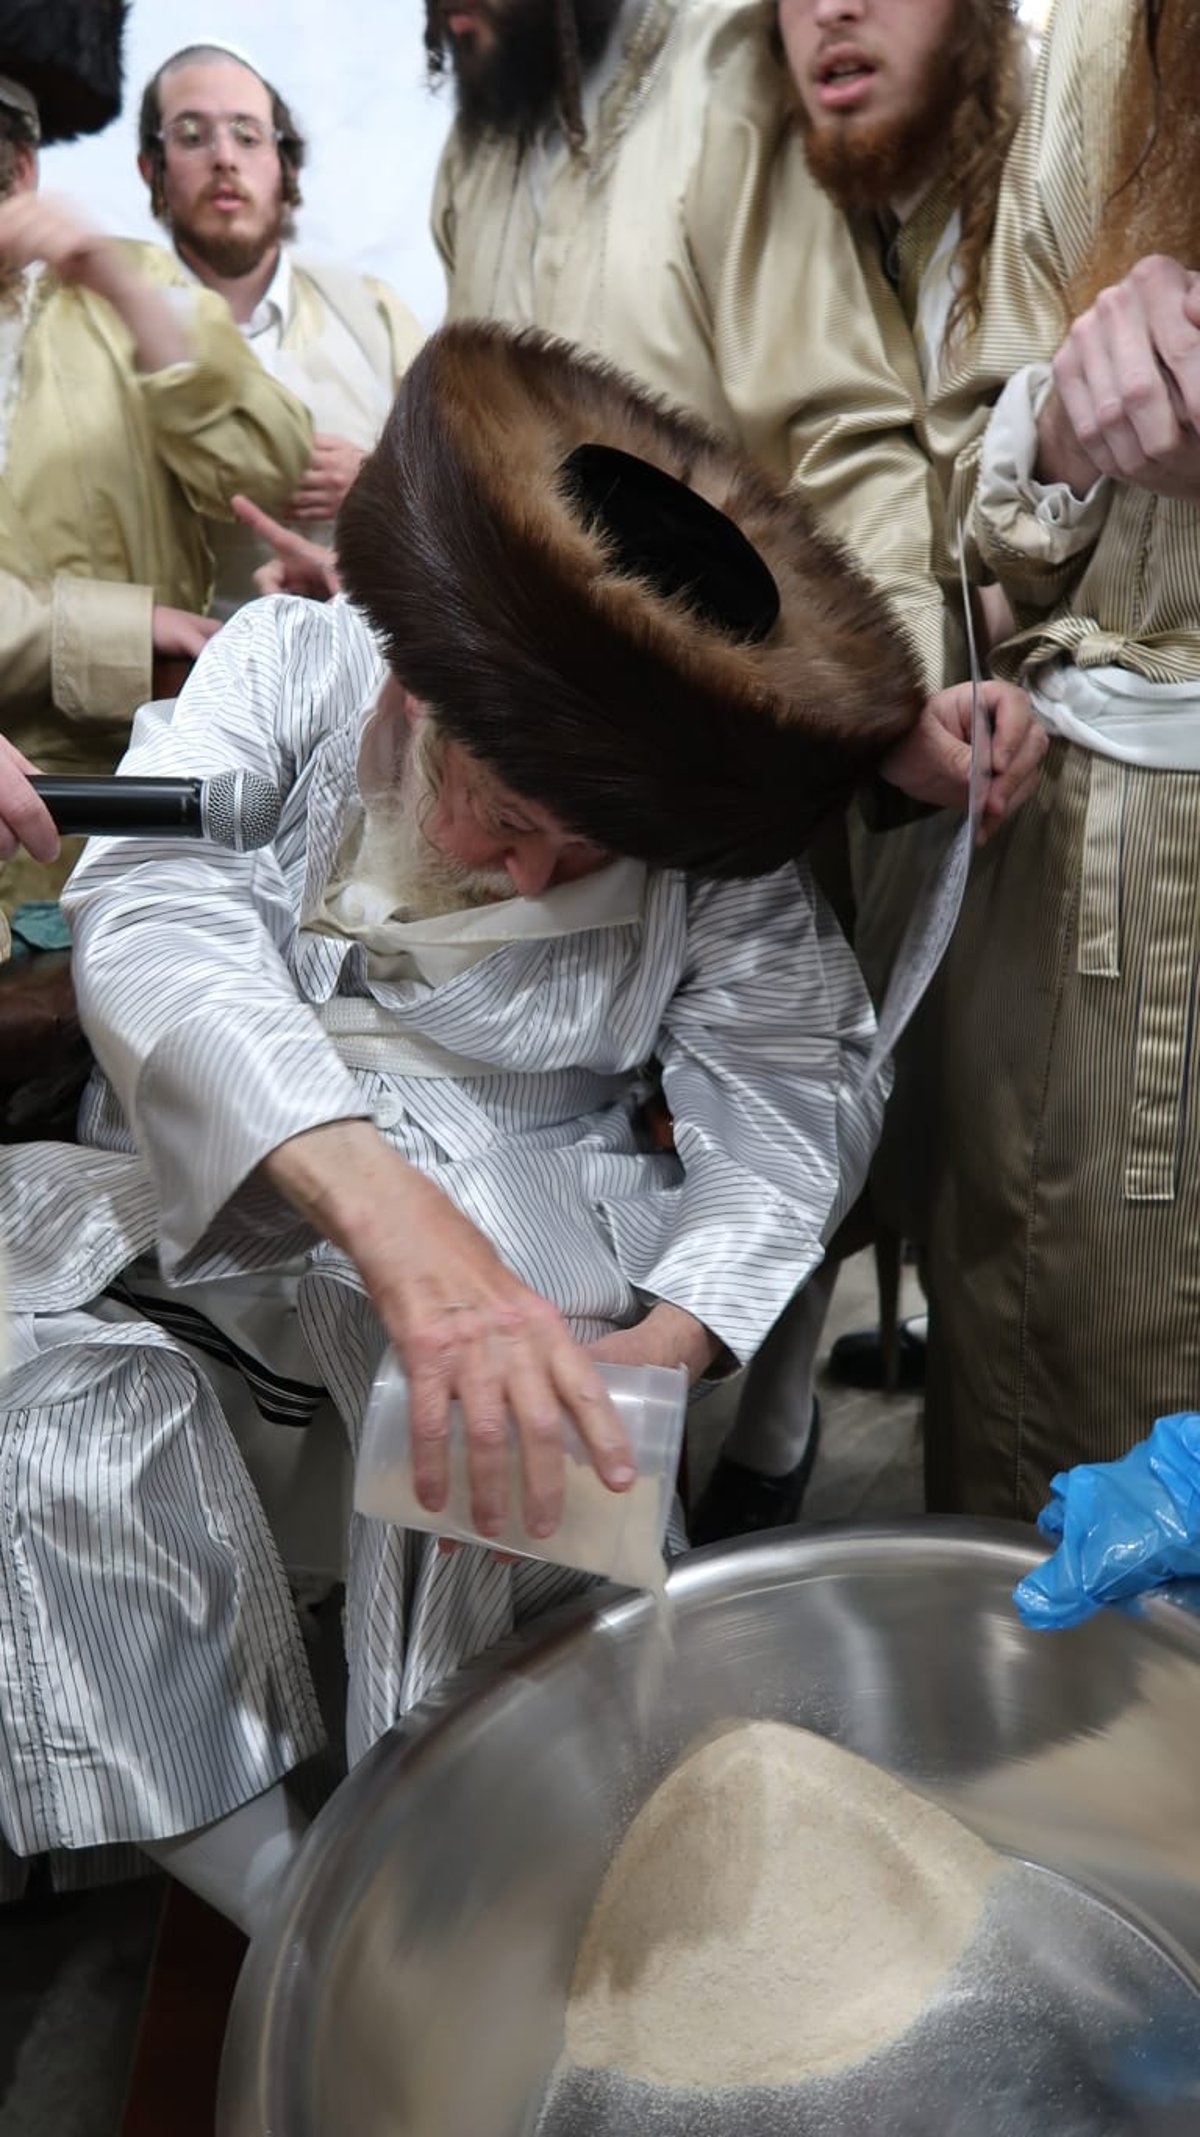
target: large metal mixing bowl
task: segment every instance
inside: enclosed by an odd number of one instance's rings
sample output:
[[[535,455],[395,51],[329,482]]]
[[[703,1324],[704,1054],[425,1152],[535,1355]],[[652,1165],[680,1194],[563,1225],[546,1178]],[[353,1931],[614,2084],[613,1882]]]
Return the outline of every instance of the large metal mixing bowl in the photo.
[[[1163,1601],[1056,1636],[1024,1631],[1009,1600],[1013,1584],[1041,1554],[1032,1532],[1003,1524],[933,1521],[867,1529],[832,1529],[696,1555],[672,1575],[677,1654],[657,1683],[651,1605],[642,1598],[601,1602],[457,1687],[443,1705],[385,1741],[350,1777],[315,1824],[270,1934],[255,1942],[239,1986],[225,2055],[218,2126],[221,2137],[527,2137],[559,2044],[563,2000],[579,1938],[616,1838],[686,1742],[713,1721],[737,1715],[799,1721],[872,1758],[947,1805],[981,1834],[1016,1855],[1068,1876],[1136,1922],[1200,1985],[1200,1622]]]

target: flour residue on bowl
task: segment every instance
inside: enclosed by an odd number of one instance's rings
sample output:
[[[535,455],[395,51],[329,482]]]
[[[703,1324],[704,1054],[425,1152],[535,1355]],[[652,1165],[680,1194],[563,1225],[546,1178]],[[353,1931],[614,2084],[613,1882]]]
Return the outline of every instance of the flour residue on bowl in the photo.
[[[954,1818],[871,1763],[818,1735],[784,1724],[757,1722],[734,1726],[693,1749],[658,1788],[631,1825],[605,1879],[579,1954],[567,2009],[566,2061],[584,2069],[615,2070],[647,2084],[702,2090],[796,2084],[853,2066],[902,2036],[918,2018],[974,1937],[1002,1859]]]

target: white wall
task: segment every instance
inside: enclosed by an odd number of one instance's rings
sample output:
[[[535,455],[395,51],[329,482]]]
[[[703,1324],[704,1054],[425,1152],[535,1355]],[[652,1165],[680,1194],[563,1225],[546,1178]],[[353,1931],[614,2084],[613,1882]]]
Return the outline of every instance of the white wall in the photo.
[[[449,121],[450,95],[430,93],[424,80],[423,0],[134,0],[126,36],[125,113],[104,134],[44,153],[42,183],[74,197],[93,221],[117,234],[161,237],[148,213],[146,193],[136,169],[136,116],[143,84],[161,61],[184,44],[214,38],[240,44],[286,97],[311,145],[299,230],[303,244],[388,279],[427,326],[435,325],[444,304],[443,275],[428,235],[428,211],[437,159]]]

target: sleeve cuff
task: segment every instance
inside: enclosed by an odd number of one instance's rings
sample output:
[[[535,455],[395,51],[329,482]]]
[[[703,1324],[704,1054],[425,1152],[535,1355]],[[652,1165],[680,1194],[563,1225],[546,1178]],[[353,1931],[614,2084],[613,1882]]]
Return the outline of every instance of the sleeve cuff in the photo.
[[[61,576],[53,582],[51,606],[51,689],[54,705],[69,718],[88,723],[111,723],[130,720],[135,709],[152,696],[153,624],[154,592],[149,586]]]
[[[1101,477],[1081,500],[1065,482],[1043,483],[1034,474],[1039,450],[1038,421],[1051,389],[1051,371],[1045,364],[1027,366],[1011,378],[996,403],[984,438],[980,464],[977,509],[984,528],[1005,551],[1017,550],[1049,566],[1061,565],[1093,545],[1106,522],[1111,484]]]

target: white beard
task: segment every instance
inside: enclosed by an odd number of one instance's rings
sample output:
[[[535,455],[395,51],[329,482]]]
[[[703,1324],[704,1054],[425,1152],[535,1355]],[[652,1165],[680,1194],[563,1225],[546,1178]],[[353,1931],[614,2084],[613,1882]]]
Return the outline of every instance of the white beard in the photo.
[[[410,738],[394,789],[367,798],[358,838],[340,861],[332,894],[351,884],[366,892],[375,911],[397,921],[430,918],[512,898],[517,893],[505,868],[472,868],[443,854],[430,842],[425,827],[436,800],[436,736],[422,725]]]

